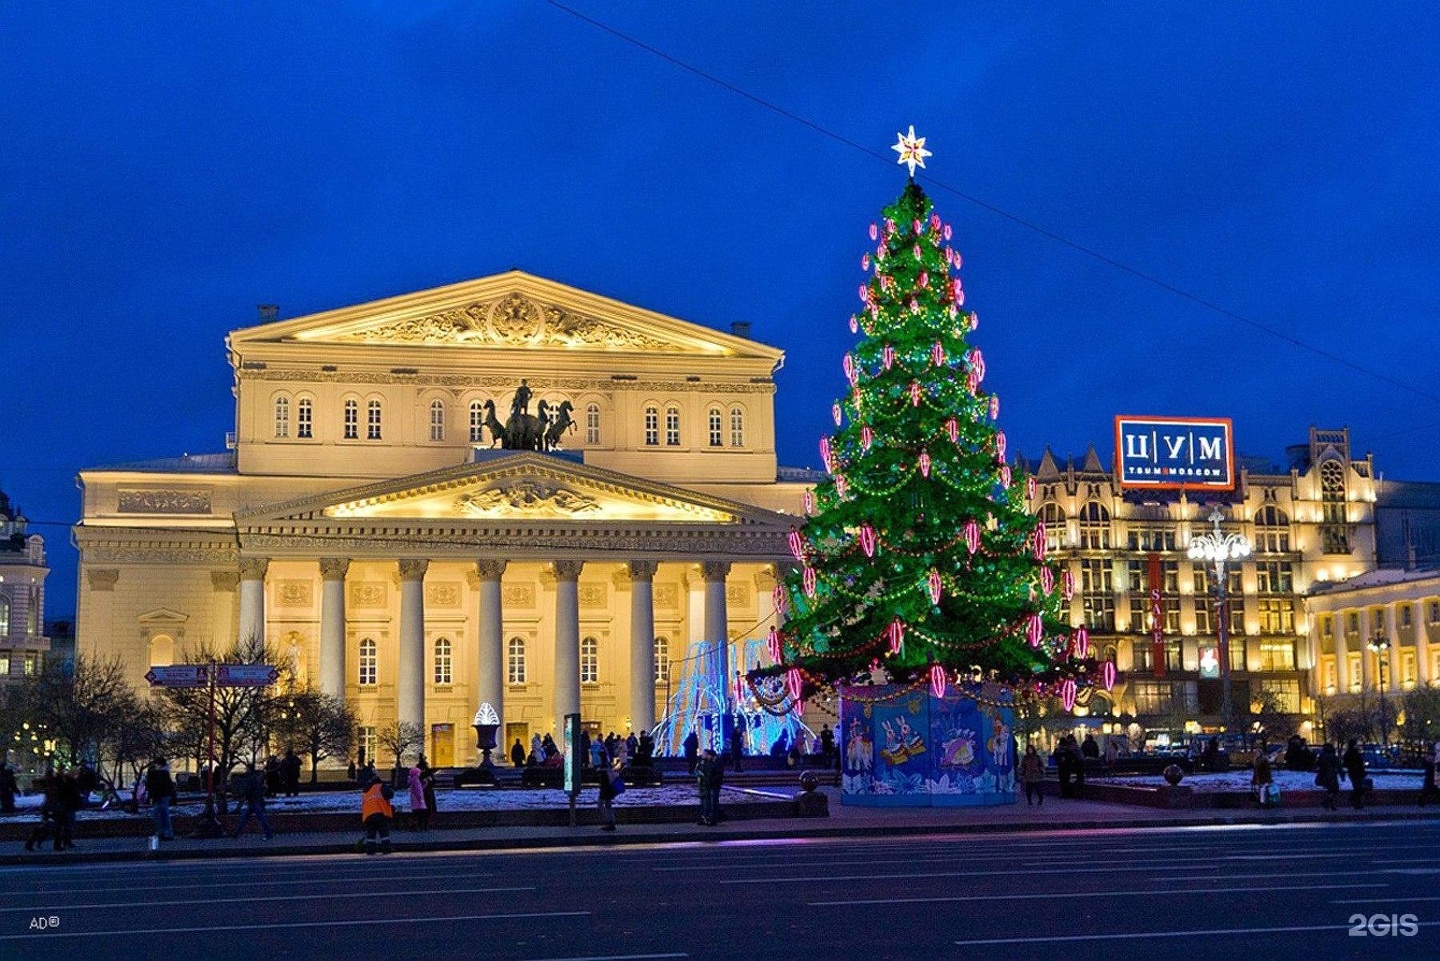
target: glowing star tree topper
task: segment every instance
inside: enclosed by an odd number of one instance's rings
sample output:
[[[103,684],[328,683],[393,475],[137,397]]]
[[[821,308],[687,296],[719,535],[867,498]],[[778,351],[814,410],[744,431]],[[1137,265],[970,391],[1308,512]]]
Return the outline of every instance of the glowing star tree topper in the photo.
[[[932,156],[932,152],[925,148],[926,138],[917,138],[913,125],[909,125],[908,134],[901,134],[897,132],[897,143],[891,148],[900,155],[896,163],[908,166],[909,174],[913,178],[916,167],[925,168],[924,158]]]

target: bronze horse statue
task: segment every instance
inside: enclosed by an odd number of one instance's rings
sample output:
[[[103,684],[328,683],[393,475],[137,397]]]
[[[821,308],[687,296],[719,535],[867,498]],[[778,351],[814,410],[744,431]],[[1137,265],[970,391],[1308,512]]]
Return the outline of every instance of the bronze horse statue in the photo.
[[[482,406],[485,413],[484,425],[490,431],[492,438],[492,448],[497,441],[503,449],[518,450],[542,450],[545,426],[541,418],[520,411],[512,415],[508,424],[502,425],[498,419],[493,400],[487,399]],[[542,401],[542,413],[545,408]]]
[[[544,450],[553,450],[558,448],[561,440],[566,431],[575,429],[575,422],[571,416],[574,407],[571,401],[567,399],[554,408],[554,414],[545,430],[544,439]],[[548,411],[543,400],[541,404],[542,420],[546,418]]]

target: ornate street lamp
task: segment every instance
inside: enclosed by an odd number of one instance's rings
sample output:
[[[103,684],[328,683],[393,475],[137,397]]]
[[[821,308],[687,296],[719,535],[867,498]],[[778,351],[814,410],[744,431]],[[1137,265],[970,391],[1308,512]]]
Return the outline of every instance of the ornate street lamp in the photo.
[[[1387,682],[1388,654],[1390,644],[1388,636],[1382,631],[1376,631],[1367,646],[1370,651],[1375,653],[1377,659],[1378,681],[1380,700],[1380,713],[1382,737],[1388,748],[1388,729],[1387,700],[1388,686]]]
[[[1214,532],[1192,536],[1188,549],[1188,557],[1194,561],[1203,561],[1214,565],[1217,596],[1217,632],[1222,683],[1222,720],[1228,726],[1232,726],[1232,704],[1226,590],[1227,586],[1226,569],[1227,563],[1240,560],[1251,555],[1251,545],[1243,535],[1234,532],[1226,533],[1221,529],[1224,514],[1217,507],[1208,518],[1214,526]]]

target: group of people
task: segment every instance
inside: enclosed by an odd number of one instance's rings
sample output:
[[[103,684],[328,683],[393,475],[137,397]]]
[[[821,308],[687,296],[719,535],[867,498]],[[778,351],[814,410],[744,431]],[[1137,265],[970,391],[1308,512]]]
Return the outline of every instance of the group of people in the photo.
[[[27,838],[25,846],[26,851],[34,851],[46,841],[53,839],[54,850],[59,851],[75,847],[74,840],[76,814],[82,806],[94,783],[94,773],[81,764],[66,768],[48,769],[39,783],[43,796],[40,812],[42,818]]]
[[[282,759],[272,755],[266,760],[264,768],[266,791],[268,796],[273,797],[282,793],[287,797],[295,797],[299,795],[299,788],[302,766],[301,760],[292,749],[288,749]]]
[[[1085,777],[1085,765],[1087,760],[1097,762],[1100,754],[1098,745],[1091,734],[1087,733],[1082,744],[1073,734],[1064,735],[1059,741],[1052,755],[1059,779],[1059,793],[1061,798],[1075,798],[1081,795]]]

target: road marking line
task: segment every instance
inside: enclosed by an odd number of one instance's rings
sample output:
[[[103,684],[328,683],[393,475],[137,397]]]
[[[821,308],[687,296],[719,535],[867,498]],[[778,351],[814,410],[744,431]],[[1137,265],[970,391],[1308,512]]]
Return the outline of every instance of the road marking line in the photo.
[[[808,906],[836,906],[911,903],[940,903],[1009,900],[1035,900],[1130,896],[1153,894],[1175,894],[1186,895],[1195,893],[1193,889],[1160,890],[1148,889],[1125,891],[1069,892],[1040,894],[1028,893],[912,898],[891,898],[823,901],[808,902]],[[1213,888],[1206,888],[1204,894],[1225,893],[1251,893],[1281,891],[1303,891],[1386,887],[1385,882],[1364,884],[1304,885]]]
[[[452,880],[462,878],[483,878],[495,876],[495,872],[484,872],[479,874],[451,873],[412,875],[387,875],[379,873],[366,873],[347,876],[317,877],[306,876],[292,880],[258,877],[243,881],[212,881],[190,878],[161,885],[125,885],[125,891],[173,890],[179,882],[202,890],[212,888],[240,887],[253,888],[261,884],[280,886],[313,886],[320,883],[374,880],[392,883],[419,880]],[[90,891],[96,886],[92,883],[75,885],[59,888],[35,889],[25,892],[14,892],[40,895],[68,893],[72,891]]]
[[[419,918],[357,919],[287,922],[262,924],[173,927],[154,929],[129,929],[79,932],[50,930],[37,933],[0,935],[0,939],[5,941],[64,938],[107,937],[130,935],[164,935],[276,929],[392,925],[447,922],[570,917],[582,917],[591,915],[591,911],[571,911],[567,912],[519,913],[427,917]]]
[[[951,877],[990,877],[1000,875],[1036,876],[1036,870],[1009,870],[1005,871],[956,872],[930,872],[899,874],[874,874],[847,876],[829,876],[772,877],[751,879],[727,879],[717,882],[721,884],[771,884],[783,882],[806,882],[849,881],[879,879],[905,879]],[[1129,868],[1105,866],[1086,868],[1066,868],[1040,872],[1044,874],[1116,873],[1150,871],[1157,870],[1152,867]],[[1189,869],[1203,867],[1205,865],[1183,865],[1179,868]],[[1158,879],[1164,881],[1175,879]]]
[[[1336,905],[1347,904],[1358,904],[1389,903],[1393,901],[1440,901],[1440,896],[1417,896],[1395,895],[1390,897],[1373,899],[1332,899],[1331,903]]]
[[[1157,938],[1188,938],[1227,935],[1301,933],[1350,930],[1352,926],[1348,924],[1247,928],[1144,932],[1125,932],[1090,935],[1077,935],[1045,937],[980,939],[955,941],[955,945],[966,946],[1032,944],[1116,940],[1139,940]],[[1421,927],[1437,925],[1440,921],[1418,922]]]
[[[381,891],[358,891],[346,893],[248,897],[225,897],[222,902],[212,898],[177,900],[68,904],[61,906],[66,910],[91,909],[123,909],[135,907],[170,906],[204,904],[229,904],[251,902],[320,900],[338,901],[359,898],[470,893],[489,893],[535,891],[536,886],[520,887],[499,887],[460,889]],[[24,907],[0,907],[0,913],[34,913],[41,908],[28,906]]]
[[[689,954],[681,953],[661,953],[659,954],[641,954],[623,955],[591,956],[564,958],[536,959],[534,961],[644,961],[644,959],[657,959],[688,958]]]

